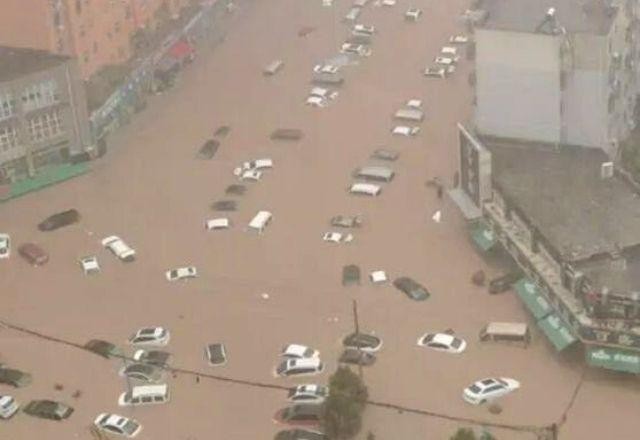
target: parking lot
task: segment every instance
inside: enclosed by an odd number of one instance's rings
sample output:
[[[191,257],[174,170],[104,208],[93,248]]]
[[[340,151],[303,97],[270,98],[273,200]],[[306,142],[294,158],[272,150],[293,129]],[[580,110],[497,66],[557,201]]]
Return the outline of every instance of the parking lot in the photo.
[[[450,200],[440,198],[424,182],[437,176],[450,186],[456,164],[456,122],[470,118],[469,62],[463,58],[456,72],[447,79],[425,78],[421,73],[452,35],[463,32],[455,17],[467,7],[464,1],[398,0],[396,7],[367,6],[358,21],[377,27],[371,55],[344,69],[345,82],[330,105],[322,109],[305,105],[313,66],[336,55],[349,30],[341,21],[350,5],[338,1],[329,9],[319,0],[256,0],[240,10],[226,41],[186,70],[173,90],[150,99],[148,108],[109,140],[111,152],[86,175],[0,206],[0,229],[11,234],[15,247],[22,242],[37,242],[51,254],[49,264],[35,269],[15,254],[0,265],[2,319],[79,344],[98,337],[121,345],[131,354],[125,340],[139,327],[161,325],[171,330],[170,350],[175,367],[251,381],[285,385],[326,380],[336,366],[342,337],[353,330],[352,300],[357,299],[361,329],[379,335],[385,342],[375,365],[365,368],[364,376],[373,400],[503,423],[543,425],[556,421],[568,404],[581,373],[580,357],[560,359],[536,329],[529,349],[478,343],[477,333],[487,321],[527,321],[527,313],[513,294],[490,295],[469,281],[478,268],[496,274],[474,250],[466,234],[464,220]],[[64,401],[76,408],[69,421],[54,423],[19,415],[3,424],[0,439],[30,439],[45,435],[51,440],[91,438],[87,429],[99,412],[114,412],[137,419],[143,426],[140,439],[271,438],[278,429],[271,418],[285,403],[284,392],[179,374],[167,378],[172,400],[166,406],[118,408],[117,400],[128,384],[117,374],[121,361],[103,359],[74,348],[5,330],[0,332],[0,361],[34,374],[33,384],[17,390],[1,387],[22,402],[41,397]],[[605,415],[630,437],[637,427],[632,418],[637,385],[628,378],[590,373],[561,437],[591,438],[611,432],[594,418]],[[375,408],[368,411],[364,425],[381,439],[447,438],[457,424]],[[401,153],[389,166],[397,173],[377,197],[359,197],[348,194],[352,170],[371,163],[369,155],[382,146]],[[497,416],[462,401],[462,389],[479,378],[495,376],[517,377],[523,388],[501,400],[503,413]],[[327,367],[322,375],[300,380],[273,377],[282,345],[302,343],[318,349]],[[241,162],[263,157],[273,158],[274,166],[238,198],[224,195],[225,187],[239,181],[232,171]],[[426,116],[417,137],[392,136],[393,113],[411,98],[421,99]],[[416,346],[419,335],[450,328],[470,343],[460,356],[429,351]],[[388,283],[372,285],[366,277],[370,271],[385,270],[391,278],[410,275],[432,292],[428,301],[413,302]],[[353,242],[336,244],[322,241],[332,216],[361,214],[363,227],[352,230]],[[53,232],[39,232],[35,225],[49,214],[74,207],[83,214],[79,224]],[[136,249],[137,261],[124,264],[102,247],[99,241],[115,233]],[[213,160],[196,160],[197,150],[221,124],[231,127]],[[224,341],[229,362],[221,367],[209,367],[202,356],[205,344]],[[198,278],[170,284],[164,277],[166,269],[192,265],[198,268]],[[247,224],[259,210],[271,211],[273,219],[262,235],[246,231]],[[281,127],[302,129],[304,137],[295,143],[269,140],[270,132]],[[358,264],[363,278],[361,286],[342,287],[341,272],[346,264]],[[84,277],[77,259],[96,254],[101,273]],[[231,229],[206,232],[204,221],[220,215],[231,217]],[[215,214],[210,203],[229,198],[237,200],[237,212]],[[278,74],[264,78],[262,68],[276,58],[285,62]],[[405,22],[403,12],[414,5],[425,11],[416,23]],[[530,435],[495,430],[499,438],[534,438]],[[304,36],[297,35],[302,27],[314,28]],[[431,219],[440,210],[440,223]],[[602,407],[613,400],[616,408]]]

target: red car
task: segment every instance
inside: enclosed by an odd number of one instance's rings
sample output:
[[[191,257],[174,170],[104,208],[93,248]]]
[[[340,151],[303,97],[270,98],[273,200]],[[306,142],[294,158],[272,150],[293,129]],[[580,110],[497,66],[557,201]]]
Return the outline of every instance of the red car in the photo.
[[[320,424],[321,408],[322,406],[318,404],[310,404],[297,404],[281,409],[275,414],[274,419],[276,422],[284,424],[302,426],[317,426]]]
[[[21,245],[18,249],[19,254],[24,258],[31,264],[35,266],[40,266],[45,264],[49,261],[49,257],[48,253],[39,246],[33,243],[26,243]]]

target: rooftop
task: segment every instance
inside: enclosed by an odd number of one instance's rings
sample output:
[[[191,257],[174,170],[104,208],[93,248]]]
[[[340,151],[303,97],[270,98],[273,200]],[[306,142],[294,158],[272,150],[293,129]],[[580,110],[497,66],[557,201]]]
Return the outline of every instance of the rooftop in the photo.
[[[48,52],[34,49],[0,46],[0,81],[10,81],[25,75],[49,69],[63,63],[67,62],[69,57]]]
[[[616,9],[609,6],[606,0],[480,0],[478,8],[487,11],[488,16],[482,27],[490,29],[507,30],[519,32],[537,32],[550,33],[553,27],[551,23],[542,24],[547,16],[547,12],[550,8],[554,8],[554,15],[557,26],[562,27],[569,33],[588,33],[601,35],[608,33],[616,14]]]
[[[601,164],[609,160],[602,150],[567,147],[558,152],[549,147],[490,142],[484,142],[492,153],[493,180],[508,199],[520,209],[531,223],[561,255],[565,261],[579,261],[601,254],[616,254],[640,243],[640,197],[628,183],[618,176],[602,179],[600,175]]]

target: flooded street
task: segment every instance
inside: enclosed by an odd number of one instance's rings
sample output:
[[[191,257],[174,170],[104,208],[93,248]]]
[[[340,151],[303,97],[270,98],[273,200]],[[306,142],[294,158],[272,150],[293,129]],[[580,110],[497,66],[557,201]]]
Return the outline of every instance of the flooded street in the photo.
[[[182,73],[176,87],[150,99],[148,108],[109,140],[111,150],[87,175],[0,205],[0,229],[11,234],[14,245],[12,259],[0,262],[1,319],[78,344],[98,337],[121,345],[132,355],[126,340],[139,327],[161,325],[171,330],[172,366],[238,379],[289,386],[298,383],[325,382],[338,363],[342,337],[353,330],[352,300],[357,299],[361,329],[379,335],[385,342],[376,364],[363,372],[372,400],[430,411],[506,424],[545,426],[557,421],[570,401],[584,365],[580,352],[558,355],[532,321],[533,342],[528,349],[478,342],[478,331],[488,321],[528,321],[529,315],[513,292],[492,296],[469,280],[478,268],[496,274],[473,248],[461,214],[448,198],[441,199],[424,182],[438,175],[450,186],[457,163],[456,123],[471,118],[470,62],[463,59],[456,73],[446,80],[426,78],[421,73],[450,36],[464,31],[455,17],[467,7],[465,1],[400,1],[393,7],[366,6],[358,22],[376,26],[371,56],[344,68],[346,81],[327,109],[305,106],[313,66],[336,55],[349,30],[341,21],[350,5],[339,0],[329,9],[319,0],[253,0],[238,9],[226,41],[211,51],[200,48],[199,59]],[[20,415],[0,427],[0,439],[91,439],[88,428],[100,412],[113,412],[137,419],[143,426],[141,440],[270,439],[281,428],[272,421],[275,411],[286,405],[285,392],[181,375],[166,377],[172,395],[169,405],[118,408],[117,401],[127,382],[117,374],[123,363],[4,329],[0,334],[0,362],[33,373],[33,385],[15,390],[2,386],[0,393],[10,392],[21,402],[39,398],[58,399],[76,408],[67,422],[55,423]],[[565,439],[634,438],[640,425],[636,416],[639,385],[634,378],[590,370],[559,437]],[[444,439],[463,424],[378,408],[369,408],[361,437],[371,430],[379,440]],[[383,146],[401,153],[390,165],[397,174],[378,197],[356,197],[347,193],[354,168],[372,163],[370,153]],[[323,375],[289,380],[272,376],[283,344],[302,343],[318,349],[326,366]],[[462,389],[476,380],[493,376],[516,377],[522,388],[499,401],[504,411],[498,416],[462,401]],[[225,187],[238,181],[231,170],[243,161],[270,156],[275,165],[241,197],[225,196]],[[392,137],[393,113],[409,99],[422,99],[426,117],[414,138]],[[432,291],[428,301],[413,302],[389,284],[373,285],[366,278],[372,270],[385,270],[390,277],[411,276]],[[470,344],[461,355],[443,354],[416,346],[421,334],[451,328]],[[323,243],[332,216],[359,213],[365,221],[350,244]],[[238,199],[238,210],[229,214],[234,226],[227,231],[205,231],[204,220],[227,214],[211,211],[210,203],[227,198]],[[45,234],[35,227],[46,216],[73,207],[83,214],[80,224]],[[103,237],[116,234],[137,250],[137,262],[124,265],[99,244]],[[15,252],[22,242],[37,242],[50,252],[51,260],[45,267],[31,268]],[[220,124],[232,127],[213,160],[196,160],[197,150]],[[224,367],[212,368],[204,360],[203,347],[211,342],[224,342],[230,359]],[[189,265],[198,267],[199,278],[170,284],[163,275],[167,269]],[[262,235],[246,231],[247,222],[261,209],[273,212],[273,220]],[[346,263],[360,266],[363,279],[361,286],[341,287],[341,270]],[[268,135],[278,127],[303,129],[304,137],[298,142],[273,142]],[[97,255],[102,273],[85,278],[77,262],[84,255]],[[262,68],[275,58],[284,60],[284,68],[273,77],[263,77]],[[417,23],[404,22],[405,9],[419,5],[425,13]],[[497,439],[534,439],[535,435],[495,429]],[[306,37],[297,36],[305,25],[314,29]],[[440,224],[430,219],[438,209],[443,214]]]

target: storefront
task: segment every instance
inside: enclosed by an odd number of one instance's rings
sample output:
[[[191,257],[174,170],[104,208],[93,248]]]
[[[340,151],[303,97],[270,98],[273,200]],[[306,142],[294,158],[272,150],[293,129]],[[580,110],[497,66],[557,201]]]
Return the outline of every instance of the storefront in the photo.
[[[596,346],[588,346],[586,353],[587,363],[592,366],[611,370],[636,374],[640,374],[640,353]]]
[[[562,351],[577,341],[577,338],[575,337],[570,329],[556,314],[553,313],[538,321],[537,324],[553,345],[557,351]]]
[[[494,248],[497,242],[497,238],[494,232],[486,223],[482,221],[478,221],[473,224],[471,228],[471,236],[477,248],[483,252],[487,252]]]
[[[519,280],[514,287],[518,295],[536,320],[540,320],[553,312],[552,308],[548,301],[541,295],[535,283],[534,283],[526,277]]]

